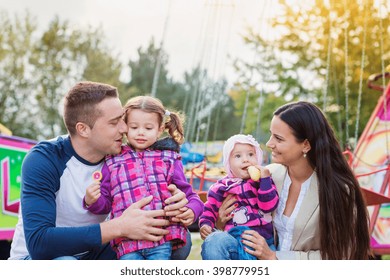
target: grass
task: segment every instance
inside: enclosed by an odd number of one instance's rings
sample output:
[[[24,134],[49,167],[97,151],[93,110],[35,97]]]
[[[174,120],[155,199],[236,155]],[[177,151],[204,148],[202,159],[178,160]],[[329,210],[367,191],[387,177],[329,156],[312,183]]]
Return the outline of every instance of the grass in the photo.
[[[199,232],[192,232],[191,234],[192,246],[191,251],[187,259],[188,260],[201,260],[201,246],[203,242],[203,241],[200,236]]]

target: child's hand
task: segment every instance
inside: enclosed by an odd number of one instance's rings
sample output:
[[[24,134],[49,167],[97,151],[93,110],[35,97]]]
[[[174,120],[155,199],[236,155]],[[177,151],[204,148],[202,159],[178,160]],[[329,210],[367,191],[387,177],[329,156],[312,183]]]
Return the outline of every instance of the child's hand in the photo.
[[[89,206],[96,202],[101,195],[100,188],[100,182],[98,181],[94,181],[91,185],[87,187],[86,191],[85,200],[86,205]]]
[[[194,214],[193,210],[187,207],[183,207],[183,208],[178,209],[183,212],[175,217],[175,218],[185,226],[187,227],[193,223],[194,223],[195,218],[195,214]]]
[[[271,175],[269,169],[268,169],[264,167],[259,165],[255,165],[255,167],[261,171],[261,178],[263,178],[270,177]]]
[[[212,233],[212,228],[208,225],[203,225],[200,229],[200,234],[202,239],[205,240],[208,235]]]

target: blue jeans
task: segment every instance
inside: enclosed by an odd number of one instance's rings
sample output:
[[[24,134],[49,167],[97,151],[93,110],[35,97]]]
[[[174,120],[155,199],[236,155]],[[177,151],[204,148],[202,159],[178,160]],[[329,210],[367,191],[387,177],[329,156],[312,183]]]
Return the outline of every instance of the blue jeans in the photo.
[[[110,244],[106,243],[99,247],[99,248],[91,250],[87,252],[71,256],[62,256],[52,259],[55,260],[111,260],[116,259],[116,255],[114,251],[111,248]],[[31,256],[27,256],[24,260],[31,260]]]
[[[239,260],[239,250],[238,252],[239,245],[237,240],[231,235],[227,232],[219,231],[215,231],[208,236],[205,240],[202,245],[202,249],[201,254],[203,260]],[[276,248],[272,245],[270,247],[273,251]]]
[[[202,245],[201,255],[203,260],[238,260],[238,241],[232,236],[226,232],[220,231],[216,231],[208,235],[204,241]]]
[[[183,247],[173,250],[172,251],[170,260],[186,260],[190,253],[192,247],[192,243],[191,234],[187,229],[186,243]]]
[[[169,260],[171,257],[172,250],[172,246],[171,242],[167,242],[159,246],[151,248],[143,249],[130,253],[124,255],[120,257],[120,260]]]
[[[94,249],[87,252],[72,256],[63,256],[55,258],[54,260],[111,260],[116,259],[116,255],[114,251],[112,249],[109,243],[107,243],[96,249]]]
[[[108,242],[98,249],[85,253],[79,255],[71,256],[63,256],[55,258],[54,260],[117,260],[116,254],[111,248]],[[171,258],[173,260],[186,260],[191,251],[192,243],[191,239],[191,235],[189,231],[187,231],[187,235],[186,239],[187,241],[185,246],[178,249],[172,251]],[[21,260],[31,260],[31,256],[27,256]]]

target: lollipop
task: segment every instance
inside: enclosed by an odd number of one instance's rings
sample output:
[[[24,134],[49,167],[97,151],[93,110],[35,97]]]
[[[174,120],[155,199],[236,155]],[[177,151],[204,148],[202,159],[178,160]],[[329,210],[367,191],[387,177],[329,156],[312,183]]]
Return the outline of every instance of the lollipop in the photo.
[[[102,178],[102,173],[99,171],[95,171],[92,176],[95,181],[100,181]]]

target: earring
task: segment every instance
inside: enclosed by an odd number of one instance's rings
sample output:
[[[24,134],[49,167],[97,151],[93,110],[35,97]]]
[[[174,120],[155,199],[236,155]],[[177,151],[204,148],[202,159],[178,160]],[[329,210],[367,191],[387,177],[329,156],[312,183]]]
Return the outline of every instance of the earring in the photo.
[[[304,152],[303,155],[304,159],[305,158],[307,157],[307,153]]]

